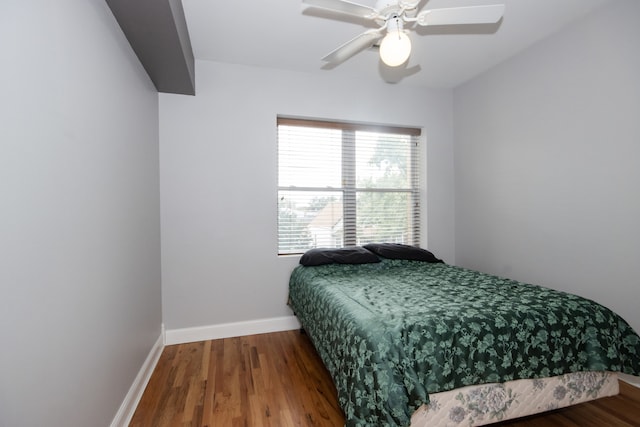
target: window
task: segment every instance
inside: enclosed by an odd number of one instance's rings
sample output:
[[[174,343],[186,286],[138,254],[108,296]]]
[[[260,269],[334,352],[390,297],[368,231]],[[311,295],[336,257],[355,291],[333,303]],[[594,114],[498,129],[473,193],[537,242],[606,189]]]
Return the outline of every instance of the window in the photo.
[[[418,153],[420,129],[363,125],[347,123],[278,118],[278,254],[301,253],[313,247],[337,247],[361,245],[371,242],[391,242],[419,245],[419,188]]]

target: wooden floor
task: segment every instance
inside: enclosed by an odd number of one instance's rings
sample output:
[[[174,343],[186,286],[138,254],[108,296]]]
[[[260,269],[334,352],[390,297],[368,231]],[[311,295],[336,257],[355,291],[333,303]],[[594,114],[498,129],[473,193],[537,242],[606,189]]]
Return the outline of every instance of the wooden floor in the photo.
[[[191,426],[258,427],[317,426],[340,427],[344,426],[344,417],[337,403],[335,389],[327,372],[305,334],[295,331],[273,333],[169,346],[165,348],[130,424],[131,427]],[[621,381],[621,394],[549,413],[498,424],[494,426],[527,427],[561,426],[568,427],[617,427],[640,426],[640,390]]]

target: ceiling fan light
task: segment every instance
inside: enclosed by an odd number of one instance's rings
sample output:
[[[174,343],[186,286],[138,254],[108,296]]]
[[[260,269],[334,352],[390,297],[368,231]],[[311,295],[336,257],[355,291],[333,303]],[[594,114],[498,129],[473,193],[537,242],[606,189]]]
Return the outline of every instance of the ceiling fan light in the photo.
[[[401,31],[389,31],[380,44],[380,59],[387,65],[393,67],[399,66],[407,61],[411,52],[411,42],[409,37],[404,31],[400,30]]]

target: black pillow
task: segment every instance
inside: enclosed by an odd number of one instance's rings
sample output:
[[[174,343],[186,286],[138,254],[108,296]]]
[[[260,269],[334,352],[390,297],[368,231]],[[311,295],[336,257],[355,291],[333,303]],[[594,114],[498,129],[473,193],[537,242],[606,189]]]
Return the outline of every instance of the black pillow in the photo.
[[[332,248],[319,248],[311,249],[304,253],[300,259],[300,264],[307,266],[315,266],[334,263],[343,264],[353,264],[376,263],[381,260],[373,253],[361,247],[356,247]]]
[[[443,261],[435,257],[434,254],[424,249],[418,247],[394,243],[372,243],[362,246],[365,248],[379,256],[391,259],[398,259],[420,261],[435,263],[443,263]]]

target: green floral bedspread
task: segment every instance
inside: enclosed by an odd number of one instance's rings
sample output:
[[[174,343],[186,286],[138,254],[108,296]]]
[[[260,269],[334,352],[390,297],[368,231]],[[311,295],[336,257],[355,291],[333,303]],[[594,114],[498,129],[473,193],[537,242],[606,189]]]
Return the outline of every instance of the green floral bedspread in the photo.
[[[578,371],[618,371],[640,376],[640,338],[623,319],[599,304],[577,296],[447,265],[385,259],[381,263],[353,265],[337,264],[310,267],[296,266],[290,278],[289,302],[333,378],[348,426],[409,426],[412,412],[429,400],[428,394],[470,385],[526,378],[540,378]]]

